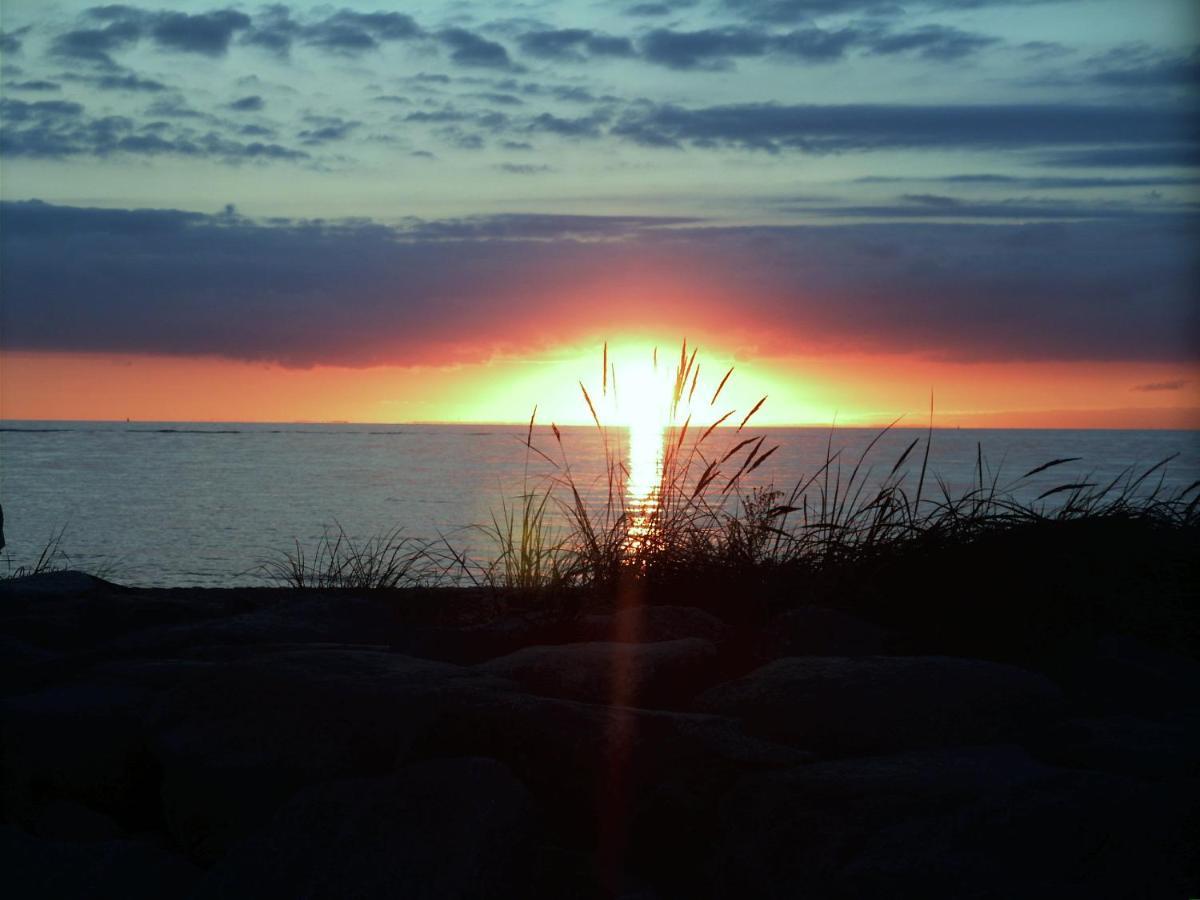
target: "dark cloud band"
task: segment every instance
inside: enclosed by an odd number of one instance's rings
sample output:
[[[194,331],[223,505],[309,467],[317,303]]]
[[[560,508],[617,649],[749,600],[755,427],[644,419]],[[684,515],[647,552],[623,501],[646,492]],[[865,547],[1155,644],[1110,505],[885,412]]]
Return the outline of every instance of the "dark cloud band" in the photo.
[[[681,219],[518,215],[384,225],[367,221],[250,221],[229,210],[215,216],[171,210],[106,210],[53,206],[33,201],[0,206],[1,259],[8,349],[216,355],[229,358],[272,360],[295,366],[445,363],[431,348],[453,347],[482,359],[497,345],[520,347],[528,339],[530,321],[559,336],[600,324],[578,312],[603,296],[606,322],[645,321],[649,310],[637,284],[695,286],[698,295],[657,301],[653,313],[666,325],[727,322],[770,323],[768,331],[746,331],[766,353],[837,347],[912,352],[965,360],[1122,360],[1197,361],[1197,279],[1192,250],[1200,233],[1196,217],[1145,217],[1036,225],[904,223],[817,227],[714,227]]]

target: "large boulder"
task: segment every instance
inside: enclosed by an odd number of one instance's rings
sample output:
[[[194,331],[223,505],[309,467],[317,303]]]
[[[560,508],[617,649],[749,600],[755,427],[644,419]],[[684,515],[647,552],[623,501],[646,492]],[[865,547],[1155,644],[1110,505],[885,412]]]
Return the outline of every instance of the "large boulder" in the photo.
[[[217,858],[228,844],[268,818],[281,803],[302,786],[336,778],[377,775],[391,771],[429,721],[455,692],[492,690],[502,685],[457,666],[409,658],[381,650],[316,645],[285,649],[199,665],[197,674],[164,695],[148,724],[151,735],[150,748],[162,772],[162,805],[171,834],[187,853],[202,862]]]
[[[405,767],[394,775],[370,779],[339,780],[307,788],[288,801],[269,824],[215,866],[194,896],[198,900],[211,899],[281,900],[335,898],[429,900],[531,896],[545,861],[534,855],[536,831],[533,806],[527,791],[503,765],[491,759],[474,758],[436,761]]]
[[[917,750],[894,756],[851,759],[744,776],[714,812],[716,824],[709,845],[692,850],[703,873],[691,895],[714,898],[846,898],[876,896],[950,898],[1073,897],[1187,896],[1195,799],[1132,780],[1046,768],[1012,746]]]
[[[741,772],[800,765],[813,759],[810,753],[747,736],[733,719],[713,716],[606,706],[514,693],[462,693],[449,698],[413,753],[433,757],[486,754],[504,762],[533,792],[556,821],[585,841],[604,842],[627,830],[635,815],[635,806],[668,777],[690,777],[706,783],[727,782]]]
[[[583,616],[571,628],[575,641],[646,642],[658,642],[697,638],[718,643],[728,631],[726,624],[714,615],[698,608],[681,606],[637,604],[625,607],[612,613]]]
[[[1097,639],[1090,651],[1063,672],[1063,680],[1082,703],[1101,715],[1121,714],[1150,715],[1200,708],[1200,661],[1153,645],[1128,635],[1110,635]]]
[[[16,900],[40,900],[45,897],[60,900],[90,900],[94,898],[121,898],[125,900],[159,900],[170,897],[186,897],[198,878],[200,871],[180,856],[151,842],[128,840],[115,840],[80,842],[38,839],[10,826],[0,826],[0,869],[4,874],[4,896]]]
[[[767,650],[773,657],[794,656],[856,656],[881,654],[887,649],[888,632],[879,626],[839,610],[819,607],[802,607],[781,614],[772,621],[767,633]]]
[[[1125,715],[1072,719],[1055,725],[1042,735],[1035,748],[1040,758],[1066,767],[1137,776],[1152,780],[1165,780],[1183,778],[1200,779],[1200,711],[1173,713],[1161,718],[1148,718]]]
[[[79,802],[134,826],[150,824],[158,817],[158,774],[149,753],[141,720],[153,694],[149,689],[129,681],[102,678],[80,681],[6,699],[0,706],[0,729],[3,733],[1,764],[5,817],[29,825],[39,813],[40,805],[60,799]]]
[[[965,807],[937,815],[912,817],[869,836],[837,877],[839,896],[920,896],[926,898],[1006,900],[1013,897],[1053,900],[1067,896],[1119,900],[1131,897],[1193,897],[1200,873],[1194,840],[1200,825],[1196,814],[1198,795],[1194,786],[1186,792],[1124,778],[1080,772],[1061,772],[1013,786],[1007,791],[989,792]]]
[[[740,679],[713,687],[695,700],[695,710],[740,718],[752,733],[830,754],[853,754],[965,743],[984,743],[1019,735],[1057,715],[1063,702],[1058,688],[1043,676],[1016,667],[983,661],[941,657],[794,657],[777,660]]]
[[[541,695],[610,705],[655,708],[669,707],[693,696],[706,685],[717,656],[715,646],[708,641],[693,638],[652,643],[615,643],[604,642],[530,647],[480,665],[479,671],[516,682],[529,692]]]
[[[840,889],[843,868],[873,835],[914,818],[937,815],[965,807],[984,794],[1006,791],[1049,772],[1016,747],[915,750],[895,756],[851,759],[744,775],[709,814],[712,823],[706,843],[689,848],[688,857],[699,862],[690,872],[683,858],[672,858],[669,875],[683,880],[676,888],[695,896],[721,898],[853,897],[862,895]]]

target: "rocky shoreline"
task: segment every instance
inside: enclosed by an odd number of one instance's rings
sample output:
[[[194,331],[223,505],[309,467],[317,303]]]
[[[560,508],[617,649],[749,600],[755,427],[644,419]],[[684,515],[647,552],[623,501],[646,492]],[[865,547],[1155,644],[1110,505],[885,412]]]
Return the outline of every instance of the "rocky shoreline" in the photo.
[[[0,582],[3,760],[2,855],[9,897],[233,898],[404,897],[843,898],[1182,897],[1200,894],[1195,836],[1200,832],[1200,661],[1122,632],[1089,635],[1046,663],[923,652],[890,624],[821,606],[800,606],[748,623],[659,597],[594,599],[570,616],[525,609],[481,591],[439,590],[355,594],[267,589],[130,589],[74,572]]]

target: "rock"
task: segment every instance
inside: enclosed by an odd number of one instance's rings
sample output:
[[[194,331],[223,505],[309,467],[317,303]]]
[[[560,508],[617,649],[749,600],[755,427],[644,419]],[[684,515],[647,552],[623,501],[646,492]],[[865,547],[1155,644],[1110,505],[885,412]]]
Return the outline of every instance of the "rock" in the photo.
[[[107,646],[108,652],[168,654],[203,646],[240,646],[312,643],[386,646],[392,641],[396,630],[394,612],[385,602],[357,596],[341,597],[303,593],[289,602],[196,622],[187,622],[142,629],[120,637]]]
[[[478,666],[479,671],[516,682],[529,692],[541,695],[612,705],[648,708],[665,708],[694,696],[706,683],[716,659],[716,649],[709,641],[694,638],[653,643],[586,643],[526,648]]]
[[[1136,776],[1151,780],[1186,778],[1200,779],[1200,714],[1174,713],[1158,720],[1125,715],[1075,719],[1055,725],[1037,742],[1036,749],[1039,757],[1060,766]]]
[[[989,662],[943,657],[801,657],[779,659],[740,679],[711,688],[695,700],[695,710],[740,718],[752,733],[830,754],[851,754],[965,743],[984,743],[1017,735],[1050,719],[1062,706],[1061,692],[1045,677],[1019,668]]]
[[[1158,714],[1176,710],[1186,711],[1200,707],[1200,661],[1152,645],[1131,636],[1107,636],[1096,641],[1092,654],[1066,675],[1070,686],[1089,707],[1102,714],[1130,713],[1135,715]]]
[[[725,623],[710,613],[693,607],[662,605],[638,605],[625,608],[611,614],[585,616],[572,626],[575,641],[652,642],[674,641],[689,638],[697,638],[716,643],[723,639],[728,629]]]
[[[8,602],[15,598],[44,598],[50,596],[71,596],[85,594],[95,590],[114,587],[110,583],[80,571],[64,570],[24,576],[15,578],[0,580],[0,600]]]
[[[54,799],[40,807],[32,824],[32,833],[43,839],[75,842],[120,840],[126,836],[124,831],[112,817],[88,808],[72,801],[61,799]]]
[[[121,898],[125,900],[154,900],[187,896],[200,872],[181,857],[151,843],[129,840],[77,842],[39,840],[10,826],[0,826],[0,871],[4,871],[4,894],[14,900],[49,898],[57,900],[82,900],[86,898]]]
[[[699,609],[674,606],[632,606],[614,613],[586,616],[576,619],[544,618],[514,615],[504,616],[489,622],[458,627],[411,625],[396,629],[392,639],[392,649],[407,655],[469,665],[475,664],[507,655],[527,647],[592,642],[657,642],[694,638],[718,642],[724,638],[727,628],[721,620]]]
[[[872,757],[820,763],[793,769],[744,774],[709,814],[712,824],[707,841],[663,862],[664,868],[682,880],[675,893],[716,898],[858,897],[867,895],[842,888],[842,868],[867,840],[888,828],[915,818],[933,816],[965,807],[984,794],[1003,793],[1051,772],[1019,749],[1010,747],[980,747],[914,751],[890,757]],[[886,896],[924,896],[922,892],[887,892]]]
[[[419,625],[399,628],[393,638],[391,646],[394,651],[410,656],[467,665],[472,665],[513,652],[525,646],[552,642],[545,639],[546,628],[523,617],[509,616],[485,623],[456,627]]]
[[[1088,773],[1064,772],[1013,786],[1009,791],[991,792],[961,809],[939,815],[909,818],[869,837],[836,879],[845,896],[920,896],[926,898],[985,898],[999,900],[1015,897],[1055,900],[1066,896],[1120,900],[1130,897],[1186,897],[1195,894],[1196,789],[1187,796],[1138,781]]]
[[[151,821],[158,815],[157,775],[148,751],[141,720],[152,692],[130,682],[98,680],[79,682],[6,699],[0,706],[0,724],[4,733],[2,763],[4,804],[8,820],[29,824],[38,813],[39,806],[47,800],[69,799],[133,824]]]
[[[783,613],[772,621],[768,631],[768,648],[772,657],[793,656],[860,656],[880,654],[886,649],[888,634],[883,628],[839,610],[817,607],[804,607]]]
[[[164,697],[149,723],[152,734],[151,749],[163,772],[162,803],[170,832],[183,850],[199,861],[216,859],[228,844],[268,819],[277,807],[302,786],[337,778],[378,775],[391,771],[432,717],[455,692],[495,690],[498,683],[455,666],[359,648],[307,646],[196,666],[194,675]]]
[[[390,777],[336,781],[306,788],[290,800],[267,827],[233,851],[213,869],[193,896],[198,900],[208,898],[270,900],[337,898],[426,900],[534,896],[543,860],[534,855],[535,825],[532,802],[525,788],[497,761],[477,758],[435,761],[409,766]]]
[[[668,777],[700,773],[715,780],[729,781],[739,773],[768,767],[795,766],[811,761],[811,754],[750,737],[733,720],[713,716],[604,706],[519,694],[463,694],[450,699],[413,753],[437,757],[487,754],[502,761],[529,787],[556,821],[588,840],[628,827],[635,815],[634,807],[649,788]]]
[[[15,638],[0,634],[0,675],[4,676],[5,682],[29,669],[60,658],[60,655]]]

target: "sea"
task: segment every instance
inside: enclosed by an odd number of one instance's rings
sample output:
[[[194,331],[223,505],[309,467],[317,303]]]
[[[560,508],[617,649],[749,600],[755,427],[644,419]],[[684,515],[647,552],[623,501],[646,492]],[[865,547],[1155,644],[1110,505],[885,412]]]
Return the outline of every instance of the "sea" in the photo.
[[[606,447],[594,427],[534,428],[530,451],[527,426],[126,422],[0,422],[0,496],[7,547],[0,553],[0,577],[32,564],[48,543],[58,538],[59,566],[83,569],[127,585],[153,587],[266,585],[263,562],[297,546],[312,550],[324,532],[339,528],[356,541],[395,531],[415,541],[443,541],[470,557],[484,557],[493,550],[484,526],[527,493],[548,488],[568,471],[591,502],[601,502],[606,492],[605,452],[643,481],[656,460],[646,457],[647,438],[612,429]],[[933,429],[924,496],[969,490],[981,476],[1029,502],[1062,483],[1106,483],[1138,475],[1168,459],[1139,484],[1138,490],[1180,491],[1200,478],[1200,432],[1156,430]],[[712,458],[750,437],[763,439],[755,458],[778,447],[750,476],[746,486],[788,491],[835,458],[831,475],[845,483],[858,464],[856,482],[877,483],[888,475],[914,439],[919,441],[897,471],[914,489],[923,464],[926,431],[919,429],[835,428],[717,429],[704,445]],[[724,469],[733,472],[755,445],[741,447]],[[1024,479],[1028,471],[1059,459],[1070,459]],[[1050,507],[1068,494],[1062,491],[1037,501]],[[560,512],[552,501],[551,518],[561,526]]]

